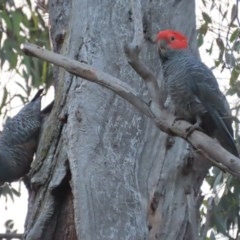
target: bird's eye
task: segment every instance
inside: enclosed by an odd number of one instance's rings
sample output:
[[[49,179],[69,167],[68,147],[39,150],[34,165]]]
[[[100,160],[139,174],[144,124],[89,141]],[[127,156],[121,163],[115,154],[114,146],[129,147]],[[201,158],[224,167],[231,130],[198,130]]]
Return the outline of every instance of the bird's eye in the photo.
[[[173,36],[171,36],[170,40],[173,41],[175,40],[175,37]]]

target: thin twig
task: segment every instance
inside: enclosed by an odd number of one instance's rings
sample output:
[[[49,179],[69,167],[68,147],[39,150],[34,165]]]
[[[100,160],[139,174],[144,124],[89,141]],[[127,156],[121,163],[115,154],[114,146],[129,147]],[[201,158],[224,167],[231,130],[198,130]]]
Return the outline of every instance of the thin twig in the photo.
[[[126,57],[127,55],[128,62],[131,66],[138,74],[138,75],[142,77],[146,84],[151,98],[151,102],[152,106],[155,110],[160,108],[161,96],[160,88],[159,88],[156,77],[155,76],[149,68],[139,60],[139,56],[140,50],[141,49],[144,38],[143,31],[143,18],[141,8],[141,4],[140,0],[131,0],[132,8],[133,19],[134,29],[134,36],[132,42],[129,44],[125,44],[125,48],[124,46]]]
[[[17,239],[23,239],[23,234],[13,233],[3,233],[1,234],[0,235],[0,239],[14,239],[12,238]]]
[[[139,57],[139,53],[140,49],[139,46],[134,46],[131,44],[129,45],[125,45],[125,53],[128,59],[128,62],[138,75],[142,77],[142,78],[146,83],[147,87],[149,91],[150,97],[152,98],[152,102],[156,103],[160,108],[160,99],[161,95],[160,93],[160,89],[158,85],[157,80],[155,76],[149,68],[144,64],[140,61]]]

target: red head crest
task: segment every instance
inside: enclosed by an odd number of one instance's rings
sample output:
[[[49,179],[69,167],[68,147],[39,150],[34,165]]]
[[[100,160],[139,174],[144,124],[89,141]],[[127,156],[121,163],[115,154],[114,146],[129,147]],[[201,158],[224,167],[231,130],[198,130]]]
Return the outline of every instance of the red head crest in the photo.
[[[164,43],[165,47],[167,47],[171,49],[184,49],[188,48],[188,41],[187,37],[180,32],[174,30],[168,29],[166,30],[165,30],[158,32],[156,39],[156,42],[161,44],[160,47],[162,47],[162,44],[160,43]]]

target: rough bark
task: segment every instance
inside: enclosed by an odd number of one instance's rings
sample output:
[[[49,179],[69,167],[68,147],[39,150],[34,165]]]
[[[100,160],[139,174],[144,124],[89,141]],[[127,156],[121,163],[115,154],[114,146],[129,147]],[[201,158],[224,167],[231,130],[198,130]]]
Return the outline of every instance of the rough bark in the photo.
[[[26,239],[107,239],[197,239],[198,221],[197,211],[200,203],[200,186],[208,168],[208,163],[195,154],[184,140],[170,136],[159,131],[150,120],[142,115],[128,103],[111,92],[97,85],[75,77],[56,67],[54,73],[56,93],[54,109],[42,133],[37,155],[30,174],[29,196],[29,210],[26,222]],[[54,50],[79,61],[88,63],[96,68],[125,80],[137,91],[146,95],[146,90],[142,81],[128,65],[123,48],[125,42],[130,41],[133,35],[133,25],[131,13],[131,2],[126,0],[116,1],[104,0],[100,1],[78,0],[68,1],[50,0],[49,5],[51,36]],[[142,7],[145,31],[151,35],[164,28],[174,28],[182,31],[188,35],[193,49],[196,49],[194,1],[176,1],[142,0]],[[159,72],[161,65],[154,47],[146,41],[141,56],[155,73]]]

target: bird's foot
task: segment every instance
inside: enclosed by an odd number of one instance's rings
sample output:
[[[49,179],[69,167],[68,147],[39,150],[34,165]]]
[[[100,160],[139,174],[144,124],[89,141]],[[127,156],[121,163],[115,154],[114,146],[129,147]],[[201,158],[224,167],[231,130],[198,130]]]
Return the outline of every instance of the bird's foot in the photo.
[[[186,129],[186,138],[188,138],[193,132],[194,131],[196,130],[203,131],[203,130],[200,126],[202,122],[200,118],[198,117],[197,116],[197,121],[192,125]],[[185,119],[184,118],[180,116],[176,116],[176,118],[174,120],[173,125],[178,121],[184,120],[185,121],[187,120]]]
[[[204,130],[200,127],[200,122],[198,121],[186,129],[186,133],[187,133],[186,137],[188,138],[193,132],[193,131],[197,130],[202,131]]]
[[[177,121],[186,120],[184,118],[180,116],[176,116],[173,122],[173,124],[174,126]]]

